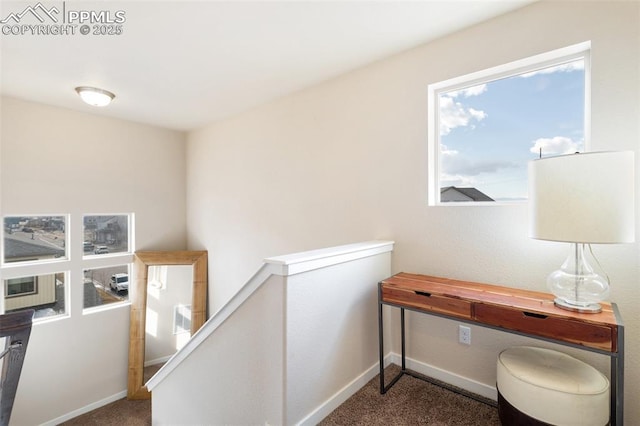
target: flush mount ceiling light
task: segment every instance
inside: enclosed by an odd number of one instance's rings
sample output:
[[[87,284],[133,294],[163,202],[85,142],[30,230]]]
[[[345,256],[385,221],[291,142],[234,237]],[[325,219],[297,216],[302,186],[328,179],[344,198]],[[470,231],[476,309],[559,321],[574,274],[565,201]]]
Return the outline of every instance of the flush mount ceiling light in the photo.
[[[84,102],[90,105],[99,107],[106,106],[115,98],[114,94],[108,91],[101,89],[92,87],[84,86],[74,88]]]

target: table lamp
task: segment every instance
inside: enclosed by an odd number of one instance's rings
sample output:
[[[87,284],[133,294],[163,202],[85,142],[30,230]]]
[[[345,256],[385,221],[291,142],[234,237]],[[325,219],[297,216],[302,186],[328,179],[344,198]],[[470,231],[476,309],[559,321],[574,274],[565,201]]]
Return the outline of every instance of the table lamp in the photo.
[[[561,308],[579,312],[596,313],[602,311],[599,302],[607,299],[609,292],[609,280],[592,253],[591,244],[626,243],[633,242],[635,237],[634,188],[634,156],[632,152],[599,152],[579,153],[538,159],[529,162],[530,237],[537,239],[572,243],[569,255],[559,270],[552,272],[547,279],[547,287],[556,296],[555,305]]]

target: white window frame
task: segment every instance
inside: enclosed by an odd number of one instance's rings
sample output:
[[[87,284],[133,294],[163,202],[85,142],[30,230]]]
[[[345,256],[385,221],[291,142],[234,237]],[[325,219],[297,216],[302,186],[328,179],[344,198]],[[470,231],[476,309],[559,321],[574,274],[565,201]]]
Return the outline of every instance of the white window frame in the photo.
[[[17,268],[32,265],[40,265],[56,263],[57,264],[68,262],[70,255],[70,247],[69,228],[71,219],[69,214],[8,214],[1,217],[3,229],[6,218],[25,217],[64,217],[65,221],[65,238],[64,242],[65,248],[65,256],[51,259],[40,259],[12,262],[5,262],[5,252],[4,229],[3,230],[0,247],[0,268]],[[28,276],[29,274],[24,275]]]
[[[110,303],[84,308],[84,301],[80,307],[83,315],[91,314],[125,306],[129,306],[131,302],[132,274],[132,266],[135,249],[134,235],[135,231],[135,215],[133,212],[127,213],[111,213],[84,213],[80,216],[79,233],[80,237],[74,243],[77,247],[74,246],[74,251],[79,250],[80,254],[78,257],[82,266],[79,272],[83,283],[82,291],[84,298],[84,271],[88,269],[98,269],[117,266],[127,266],[129,277],[129,297],[124,301]],[[127,231],[127,236],[128,240],[127,245],[128,251],[96,255],[94,254],[85,255],[84,250],[84,227],[85,217],[90,216],[128,216]]]
[[[428,192],[428,206],[485,206],[489,205],[521,203],[527,201],[504,202],[449,202],[441,203],[440,198],[440,123],[438,99],[440,94],[463,89],[525,73],[580,59],[584,60],[585,97],[584,102],[584,150],[588,152],[590,145],[591,110],[591,75],[590,71],[591,65],[590,53],[591,49],[591,41],[585,42],[544,53],[451,79],[428,85]]]
[[[83,242],[82,257],[83,260],[87,260],[93,258],[111,257],[121,255],[133,253],[133,247],[132,249],[133,239],[132,231],[133,221],[133,213],[107,213],[105,214],[82,214],[81,221]],[[95,254],[92,250],[89,254],[84,252],[84,231],[85,233],[84,225],[86,217],[91,217],[95,216],[97,217],[104,216],[128,216],[127,225],[127,252],[117,252],[102,254]],[[95,245],[94,249],[99,246]]]
[[[130,272],[135,250],[135,212],[123,213],[84,214],[80,213],[51,214],[47,213],[5,214],[0,218],[4,226],[5,218],[23,216],[27,217],[60,216],[65,217],[65,245],[66,257],[58,259],[48,259],[19,262],[4,262],[4,230],[3,236],[0,240],[0,283],[4,287],[4,281],[10,279],[61,273],[65,273],[65,312],[58,315],[35,319],[33,323],[41,323],[65,319],[75,315],[81,315],[129,306],[130,300],[102,305],[84,309],[83,302],[83,297],[72,296],[72,293],[81,292],[84,296],[84,270],[113,266],[127,265]],[[128,251],[94,256],[84,256],[83,244],[84,240],[84,216],[111,216],[126,215],[128,219]],[[5,299],[4,294],[0,301],[0,312],[5,312]]]
[[[184,333],[190,333],[191,313],[192,304],[178,304],[174,305],[173,328],[173,335],[176,335]],[[180,320],[180,318],[190,318],[187,325],[190,327],[185,327],[186,320]],[[183,315],[187,313],[190,315]]]

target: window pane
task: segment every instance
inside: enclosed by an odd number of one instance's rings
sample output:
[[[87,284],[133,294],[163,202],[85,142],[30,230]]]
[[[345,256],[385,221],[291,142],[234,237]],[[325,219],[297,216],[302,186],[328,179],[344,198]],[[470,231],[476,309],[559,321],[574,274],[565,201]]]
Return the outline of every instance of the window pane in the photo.
[[[5,312],[13,312],[28,309],[36,309],[34,318],[42,318],[65,314],[65,272],[35,276],[28,276],[4,280],[4,296]]]
[[[128,300],[129,279],[129,265],[120,265],[111,267],[88,269],[84,270],[84,309],[108,304],[123,302]]]
[[[190,333],[191,325],[191,305],[178,304],[174,306],[174,321],[173,334],[186,333]]]
[[[16,297],[31,294],[36,294],[37,290],[36,277],[26,277],[22,278],[10,279],[6,280],[5,293],[5,297]]]
[[[584,151],[585,105],[585,59],[576,60],[539,69],[531,68],[526,72],[505,78],[491,80],[450,91],[445,90],[438,93],[439,174],[440,202],[469,201],[510,201],[527,199],[527,163],[541,155],[545,157]]]
[[[84,234],[83,251],[84,255],[103,255],[111,253],[124,253],[129,252],[129,215],[104,215],[100,216],[84,216]]]
[[[36,261],[56,259],[63,259],[67,258],[66,247],[66,218],[62,216],[17,216],[4,218],[4,263]]]

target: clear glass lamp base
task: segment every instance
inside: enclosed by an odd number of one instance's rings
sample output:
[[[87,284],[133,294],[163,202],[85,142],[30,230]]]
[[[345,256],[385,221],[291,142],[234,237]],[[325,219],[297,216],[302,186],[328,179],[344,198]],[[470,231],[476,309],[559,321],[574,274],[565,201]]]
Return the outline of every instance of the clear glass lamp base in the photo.
[[[576,305],[559,298],[556,298],[554,301],[555,306],[564,309],[575,312],[586,313],[601,313],[602,309],[601,305],[597,303],[591,303],[584,305]]]
[[[556,297],[554,302],[557,307],[575,312],[596,313],[603,311],[599,303],[608,298],[610,287],[606,273],[599,268],[599,264],[593,255],[588,244],[574,243],[567,258],[559,270],[552,272],[547,278],[547,285],[551,293]]]

